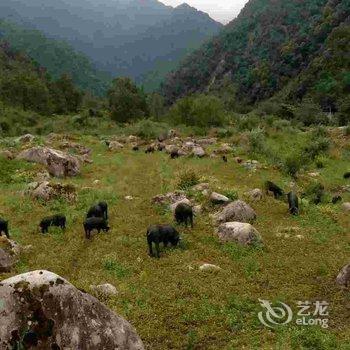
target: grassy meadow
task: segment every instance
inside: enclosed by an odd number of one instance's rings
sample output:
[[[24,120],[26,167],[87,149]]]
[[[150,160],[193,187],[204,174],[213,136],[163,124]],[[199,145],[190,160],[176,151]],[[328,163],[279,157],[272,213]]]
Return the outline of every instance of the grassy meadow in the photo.
[[[193,350],[279,349],[350,349],[350,294],[335,285],[335,278],[340,269],[349,262],[350,246],[350,216],[342,211],[341,204],[332,205],[327,197],[321,205],[304,202],[300,216],[289,216],[287,203],[265,195],[260,202],[249,202],[244,193],[255,188],[263,189],[265,180],[272,180],[287,191],[293,180],[286,168],[290,167],[288,159],[305,151],[305,146],[315,144],[310,137],[311,131],[289,130],[274,128],[260,137],[248,132],[233,132],[218,141],[232,144],[235,150],[226,164],[219,158],[202,158],[183,157],[172,161],[166,153],[145,154],[142,150],[134,153],[129,146],[120,151],[109,151],[101,136],[78,135],[72,134],[69,138],[92,149],[92,164],[84,165],[79,177],[53,181],[75,184],[78,195],[77,201],[73,203],[57,200],[46,203],[33,200],[22,192],[42,167],[20,161],[1,159],[0,172],[1,187],[0,216],[9,220],[11,237],[23,246],[32,245],[21,256],[15,270],[10,274],[0,274],[0,280],[16,274],[38,269],[50,270],[64,277],[77,287],[90,293],[91,284],[112,283],[120,293],[116,296],[101,301],[133,324],[148,350],[180,349]],[[234,243],[224,244],[219,243],[210,215],[220,209],[208,203],[207,197],[187,191],[196,202],[203,205],[203,212],[195,218],[195,229],[178,228],[184,240],[179,248],[162,250],[160,260],[149,257],[145,237],[147,226],[158,223],[173,223],[171,212],[151,203],[152,196],[176,190],[184,170],[195,172],[202,182],[209,182],[212,189],[220,193],[237,192],[238,197],[250,203],[257,213],[257,221],[253,224],[263,237],[264,247],[241,247]],[[299,169],[296,185],[300,194],[315,180],[308,172],[318,172],[316,179],[324,184],[327,193],[335,195],[341,186],[350,185],[349,180],[343,180],[343,174],[350,169],[350,137],[338,129],[333,129],[325,136],[330,142],[329,150],[309,161],[306,169]],[[329,329],[291,324],[270,329],[260,324],[257,315],[261,308],[259,299],[284,302],[296,310],[297,301],[329,301]],[[109,233],[94,234],[89,242],[84,237],[82,224],[87,208],[101,199],[108,202],[111,229]],[[68,220],[67,231],[52,229],[48,235],[39,234],[38,224],[42,217],[55,213],[64,213]],[[250,171],[234,161],[234,156],[258,160],[262,166],[255,171]],[[221,266],[221,271],[209,273],[197,269],[203,262]],[[29,147],[22,146],[10,139],[2,139],[1,149]],[[43,144],[46,138],[40,135],[33,144]],[[350,201],[350,192],[343,192],[343,201]]]

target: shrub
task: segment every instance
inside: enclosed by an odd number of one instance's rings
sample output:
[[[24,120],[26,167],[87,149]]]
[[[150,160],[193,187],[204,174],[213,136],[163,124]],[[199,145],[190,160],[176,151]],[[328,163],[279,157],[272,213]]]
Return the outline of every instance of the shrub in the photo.
[[[266,139],[265,135],[264,130],[263,130],[259,128],[253,130],[248,134],[249,146],[249,153],[252,154],[260,153],[261,154],[265,152],[266,148]]]
[[[169,128],[169,125],[165,123],[156,122],[151,120],[152,119],[142,119],[134,124],[127,128],[127,132],[145,139],[152,139],[156,138],[160,135],[168,132]]]
[[[313,182],[306,187],[304,194],[304,196],[310,200],[311,202],[315,204],[319,204],[323,202],[325,194],[324,186],[320,183],[318,182]]]
[[[179,174],[177,184],[177,188],[181,189],[182,190],[186,190],[194,186],[199,183],[200,179],[196,172],[192,169],[186,169]]]
[[[287,174],[295,178],[302,167],[303,161],[301,156],[299,153],[295,153],[287,156],[285,160],[283,162],[283,168],[286,174]]]
[[[223,195],[230,199],[230,200],[234,201],[238,199],[239,198],[238,193],[237,191],[233,190],[225,190],[224,192],[223,190]]]
[[[226,114],[223,103],[220,99],[214,96],[204,95],[200,95],[196,96],[190,96],[180,99],[174,104],[169,113],[169,118],[177,124],[183,124],[187,126],[208,127],[219,127],[224,125],[226,121]]]

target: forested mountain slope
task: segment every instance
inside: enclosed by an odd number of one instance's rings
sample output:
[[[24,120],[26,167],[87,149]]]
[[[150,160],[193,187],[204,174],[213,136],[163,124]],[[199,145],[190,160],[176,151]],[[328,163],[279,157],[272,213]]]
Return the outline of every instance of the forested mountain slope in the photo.
[[[179,6],[175,8],[167,6],[156,0],[121,0],[117,1],[109,0],[30,0],[8,0],[0,4],[0,18],[9,19],[28,27],[37,29],[52,38],[66,40],[76,49],[86,54],[96,63],[98,68],[105,70],[114,75],[130,76],[139,82],[143,82],[143,77],[150,71],[159,71],[162,76],[175,66],[188,52],[192,48],[197,48],[207,39],[218,32],[222,25],[212,19],[208,15],[185,4]]]
[[[53,79],[57,79],[64,74],[69,74],[76,85],[85,90],[88,90],[98,95],[102,95],[106,91],[111,78],[107,73],[98,72],[93,66],[90,60],[84,55],[77,52],[69,45],[66,42],[49,39],[42,33],[36,30],[30,30],[10,22],[2,20],[0,20],[0,41],[9,43],[12,49],[20,52],[24,52],[41,66],[46,68],[48,73],[52,76]]]
[[[350,0],[308,0],[304,1],[294,0],[289,1],[279,0],[250,0],[237,18],[230,23],[213,39],[185,59],[177,70],[170,74],[162,86],[163,93],[170,103],[178,98],[192,93],[219,89],[227,83],[234,83],[239,100],[245,99],[249,103],[263,100],[280,91],[284,98],[302,99],[310,96],[318,100],[326,108],[336,109],[340,99],[348,94],[350,81],[349,30]]]

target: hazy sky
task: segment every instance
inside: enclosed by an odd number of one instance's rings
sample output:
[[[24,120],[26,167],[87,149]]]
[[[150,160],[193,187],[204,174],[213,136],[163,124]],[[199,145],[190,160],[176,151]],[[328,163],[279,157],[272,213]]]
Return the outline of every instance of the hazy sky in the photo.
[[[168,5],[175,6],[179,5],[185,2],[194,7],[202,11],[209,13],[211,17],[220,22],[226,23],[236,17],[239,12],[248,1],[249,0],[186,0],[159,0]]]

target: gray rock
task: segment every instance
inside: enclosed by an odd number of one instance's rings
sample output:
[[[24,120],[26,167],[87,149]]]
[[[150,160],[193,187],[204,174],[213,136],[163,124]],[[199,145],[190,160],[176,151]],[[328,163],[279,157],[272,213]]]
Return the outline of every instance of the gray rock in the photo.
[[[182,200],[187,199],[187,198],[184,192],[182,191],[176,191],[174,192],[170,192],[164,195],[158,195],[152,198],[152,202],[156,204],[173,204]]]
[[[10,151],[8,150],[3,150],[1,151],[0,152],[0,156],[1,156],[6,159],[9,160],[11,160],[15,158],[14,154]]]
[[[206,154],[203,148],[199,146],[195,146],[192,150],[192,155],[200,158],[204,157]]]
[[[192,206],[192,205],[189,199],[185,198],[183,199],[178,201],[170,205],[170,210],[171,208],[172,213],[175,213],[175,211],[178,205],[181,204],[186,204],[190,206]]]
[[[11,340],[15,333],[23,336],[28,332],[32,332],[38,336],[37,349],[50,349],[54,348],[67,349],[107,349],[144,350],[142,342],[133,327],[125,320],[110,310],[95,298],[88,294],[80,291],[71,284],[56,274],[46,271],[33,271],[4,280],[0,284],[0,298],[2,302],[0,336],[2,349],[12,349]]]
[[[0,249],[0,273],[9,272],[10,272],[15,263],[15,261],[10,253],[5,250],[1,248]]]
[[[263,242],[259,233],[252,225],[248,223],[234,222],[227,222],[220,225],[218,229],[218,234],[220,241],[225,242],[236,242],[243,245],[249,245]]]
[[[258,201],[262,200],[263,197],[263,193],[260,189],[256,188],[258,189],[254,189],[246,193],[246,196],[250,198],[250,200],[254,201]]]
[[[200,271],[207,272],[216,272],[221,270],[221,268],[215,265],[206,263],[204,264],[202,264],[199,268]]]
[[[109,146],[108,145],[109,149],[109,150],[114,151],[120,150],[124,148],[124,145],[121,143],[117,141],[110,141]]]
[[[106,297],[110,296],[114,296],[118,294],[116,287],[108,283],[104,284],[98,285],[91,285],[90,288],[93,292],[99,295],[105,296]]]
[[[215,204],[225,204],[230,202],[230,199],[227,197],[223,195],[216,192],[212,192],[210,196],[210,201]]]
[[[192,190],[201,192],[205,190],[209,190],[210,186],[209,183],[200,183],[192,187]]]
[[[67,154],[63,152],[46,147],[35,147],[22,151],[16,158],[21,159],[31,162],[42,164],[46,166],[48,171],[49,171],[50,175],[57,177],[75,176],[80,173],[80,164],[79,160],[75,157]]]
[[[346,202],[342,204],[342,208],[344,212],[350,212],[350,202]]]
[[[339,273],[336,279],[336,283],[341,286],[346,287],[348,287],[350,284],[350,264],[346,264]]]
[[[39,199],[45,201],[50,201],[50,200],[63,198],[69,202],[74,202],[77,197],[76,189],[73,185],[67,184],[63,184],[51,183],[47,181],[42,182],[30,183],[26,192],[30,196],[35,199]]]
[[[256,213],[248,204],[241,200],[237,200],[231,203],[230,203],[220,212],[214,216],[217,223],[231,222],[236,221],[234,222],[252,223],[256,218]]]
[[[204,139],[200,139],[196,140],[196,144],[203,146],[209,145],[213,145],[213,144],[217,143],[217,139],[215,138],[206,138]]]
[[[21,136],[17,139],[19,141],[17,142],[23,143],[27,143],[32,142],[35,138],[36,137],[30,134],[26,134]]]

